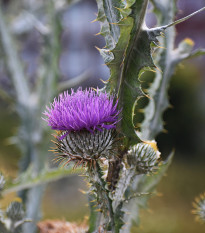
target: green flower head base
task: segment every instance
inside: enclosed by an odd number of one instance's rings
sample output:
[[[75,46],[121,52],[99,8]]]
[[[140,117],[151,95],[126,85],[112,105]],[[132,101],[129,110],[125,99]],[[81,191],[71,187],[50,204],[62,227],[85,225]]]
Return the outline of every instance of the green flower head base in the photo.
[[[72,89],[70,95],[67,91],[59,95],[50,106],[44,114],[47,118],[45,119],[50,127],[55,130],[59,131],[58,135],[56,138],[56,147],[54,151],[59,153],[64,158],[68,161],[81,161],[100,158],[100,156],[109,157],[114,153],[114,145],[116,133],[115,129],[117,124],[119,121],[118,117],[120,112],[117,108],[118,101],[114,101],[114,96],[103,93],[98,90],[96,91],[90,88],[83,91],[80,87],[75,93]]]

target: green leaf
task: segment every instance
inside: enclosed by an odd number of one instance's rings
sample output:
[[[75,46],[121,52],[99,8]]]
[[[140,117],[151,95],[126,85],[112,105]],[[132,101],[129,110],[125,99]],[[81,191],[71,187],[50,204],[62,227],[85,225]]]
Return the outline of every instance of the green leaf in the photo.
[[[117,1],[101,0],[103,1],[98,0],[99,13],[97,18],[101,23],[101,34],[105,37],[106,43],[106,48],[100,51],[106,63],[110,70],[110,77],[105,88],[107,92],[116,93],[119,100],[119,105],[122,110],[122,119],[120,123],[121,132],[128,138],[127,146],[135,144],[140,141],[136,134],[133,121],[135,105],[140,97],[144,96],[138,77],[142,68],[149,66],[153,67],[154,65],[151,55],[151,50],[150,45],[151,41],[148,32],[142,29],[143,24],[148,1],[139,0],[137,1],[133,0],[127,1],[126,5],[121,4],[116,7]],[[106,6],[111,6],[111,2],[115,8]]]
[[[118,25],[117,24],[120,20],[122,16],[121,15],[119,10],[117,9],[121,7],[121,5],[120,1],[116,0],[107,0],[105,1],[97,0],[98,7],[99,13],[98,11],[98,16],[97,20],[101,21],[103,24],[101,30],[101,34],[105,36],[106,42],[106,47],[110,49],[115,47],[115,45],[118,40],[120,34],[120,30]]]
[[[64,177],[75,175],[81,173],[83,170],[79,168],[76,168],[75,170],[71,167],[66,168],[68,169],[58,169],[60,168],[50,169],[46,168],[39,173],[38,175],[34,176],[32,172],[32,168],[31,166],[28,170],[23,173],[13,182],[7,183],[5,188],[3,192],[3,196],[4,195],[10,192],[16,192],[25,189],[31,188],[35,186],[58,180]]]
[[[205,7],[195,12],[188,16],[176,21],[172,23],[176,10],[175,1],[161,1],[153,0],[155,7],[155,12],[159,19],[159,24],[166,26],[163,26],[151,29],[156,35],[158,35],[166,29],[165,36],[164,38],[160,38],[160,46],[163,48],[160,48],[156,56],[156,64],[158,68],[156,72],[155,78],[148,91],[149,98],[149,102],[144,111],[144,119],[141,125],[141,131],[138,135],[144,140],[153,140],[159,132],[163,131],[163,114],[165,110],[169,107],[168,95],[168,91],[170,80],[178,63],[185,59],[199,55],[205,54],[203,50],[194,52],[192,53],[194,43],[190,39],[186,39],[182,41],[176,49],[174,48],[175,30],[173,27],[169,28],[170,27],[186,20],[205,9]]]
[[[172,58],[172,54],[174,47],[175,30],[174,27],[165,32],[165,38],[159,38],[159,43],[163,48],[159,49],[155,59],[156,64],[158,68],[156,71],[155,79],[154,80],[148,91],[149,99],[149,103],[144,110],[144,120],[141,125],[141,132],[140,136],[145,140],[150,140],[154,139],[157,134],[163,129],[163,122],[162,115],[164,111],[169,105],[167,91],[171,75],[172,75],[173,71]],[[157,1],[153,0],[155,7],[155,12],[158,17],[159,21],[158,23],[162,25],[167,25],[172,22],[175,15],[175,11],[176,9],[175,5],[175,1]]]

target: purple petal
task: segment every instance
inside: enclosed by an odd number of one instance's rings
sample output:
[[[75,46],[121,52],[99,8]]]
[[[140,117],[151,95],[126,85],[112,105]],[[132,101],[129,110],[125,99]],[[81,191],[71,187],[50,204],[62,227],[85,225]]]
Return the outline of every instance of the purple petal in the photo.
[[[85,129],[91,132],[96,129],[100,130],[103,128],[107,129],[116,128],[116,124],[120,121],[118,117],[121,111],[117,109],[118,100],[114,102],[114,96],[110,96],[106,93],[100,92],[98,88],[96,92],[90,88],[83,91],[80,87],[75,93],[72,89],[70,94],[66,91],[58,96],[50,106],[50,107],[46,106],[46,110],[43,114],[47,117],[45,119],[51,128],[57,130],[62,130],[67,131],[68,134],[71,131],[79,131]]]

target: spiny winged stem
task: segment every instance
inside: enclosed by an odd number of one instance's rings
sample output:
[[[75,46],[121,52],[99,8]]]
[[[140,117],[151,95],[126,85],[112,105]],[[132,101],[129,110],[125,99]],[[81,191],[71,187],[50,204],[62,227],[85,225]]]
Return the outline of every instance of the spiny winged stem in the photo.
[[[112,230],[112,232],[115,232],[115,222],[113,209],[112,205],[112,201],[109,194],[110,191],[108,190],[107,183],[103,178],[103,173],[98,161],[96,161],[94,166],[92,168],[92,166],[88,169],[88,173],[90,176],[90,181],[92,186],[91,189],[96,195],[97,200],[96,201],[99,208],[100,208],[99,211],[103,212],[104,216],[104,218],[108,220],[107,223],[105,220],[105,225],[100,227],[106,228],[103,230]],[[96,226],[99,227],[101,226]]]

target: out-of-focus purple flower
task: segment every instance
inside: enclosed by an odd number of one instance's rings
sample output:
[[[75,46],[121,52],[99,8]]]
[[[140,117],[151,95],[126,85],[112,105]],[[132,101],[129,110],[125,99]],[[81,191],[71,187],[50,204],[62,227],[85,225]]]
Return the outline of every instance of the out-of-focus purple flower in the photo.
[[[74,131],[87,130],[94,133],[94,130],[111,129],[116,128],[116,124],[119,120],[118,121],[118,116],[120,112],[117,108],[118,101],[114,102],[114,96],[110,96],[106,93],[99,92],[99,90],[95,91],[90,88],[83,91],[81,87],[75,92],[72,90],[70,95],[67,90],[64,93],[60,94],[58,98],[55,98],[53,103],[47,109],[43,114],[48,117],[45,119],[50,127],[55,130],[60,130],[68,132]]]

